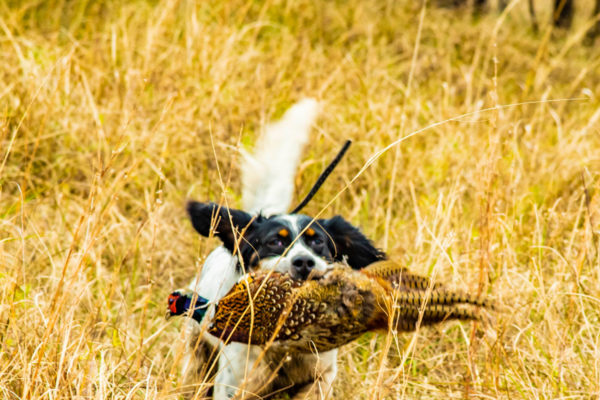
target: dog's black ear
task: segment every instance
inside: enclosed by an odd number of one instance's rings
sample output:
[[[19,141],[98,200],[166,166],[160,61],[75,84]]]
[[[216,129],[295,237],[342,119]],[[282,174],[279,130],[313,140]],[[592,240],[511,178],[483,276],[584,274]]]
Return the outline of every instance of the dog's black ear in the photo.
[[[221,240],[226,248],[233,253],[236,246],[239,233],[246,229],[250,229],[250,225],[253,221],[253,216],[243,211],[229,208],[213,203],[205,203],[190,201],[187,204],[187,211],[193,226],[202,236],[208,237],[213,227],[215,235]]]
[[[353,269],[360,269],[376,261],[386,259],[385,253],[379,249],[377,249],[369,239],[361,233],[359,229],[348,222],[340,216],[336,216],[330,219],[318,220],[319,225],[324,228],[329,236],[329,240],[328,244],[335,260],[340,261],[345,260]]]

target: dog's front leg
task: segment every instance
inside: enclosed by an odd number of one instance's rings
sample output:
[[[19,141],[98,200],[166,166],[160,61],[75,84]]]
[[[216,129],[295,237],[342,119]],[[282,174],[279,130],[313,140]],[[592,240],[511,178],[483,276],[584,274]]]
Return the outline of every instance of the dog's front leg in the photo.
[[[214,389],[214,400],[239,399],[251,399],[259,397],[259,393],[264,393],[268,388],[268,377],[272,375],[266,362],[262,361],[256,363],[263,350],[257,346],[250,346],[240,343],[230,343],[222,348],[219,360],[219,370],[215,378]]]
[[[337,356],[338,350],[335,349],[330,351],[322,353],[318,355],[318,360],[314,368],[314,381],[302,387],[299,391],[293,398],[295,400],[311,400],[315,399],[322,400],[329,399],[332,395],[332,386],[337,374]]]

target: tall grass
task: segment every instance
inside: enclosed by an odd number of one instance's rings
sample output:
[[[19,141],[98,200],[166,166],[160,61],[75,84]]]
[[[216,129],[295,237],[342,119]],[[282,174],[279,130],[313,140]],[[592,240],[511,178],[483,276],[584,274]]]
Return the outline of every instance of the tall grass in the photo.
[[[406,2],[358,1],[157,1],[9,0],[0,7],[0,399],[110,398],[176,398],[182,389],[179,365],[184,348],[182,324],[163,320],[166,294],[191,280],[216,242],[199,238],[186,220],[183,204],[186,198],[239,201],[238,148],[250,146],[263,123],[279,116],[294,101],[310,95],[325,105],[297,178],[297,198],[303,196],[346,138],[354,139],[352,150],[305,212],[316,215],[356,176],[352,184],[324,210],[324,215],[342,214],[413,271],[437,276],[437,280],[492,296],[501,307],[495,316],[495,336],[471,324],[452,323],[406,335],[368,335],[341,350],[335,398],[592,398],[600,396],[600,259],[599,254],[600,214],[600,50],[579,44],[585,32],[583,23],[571,32],[554,32],[543,26],[539,37],[529,31],[525,1],[517,2],[504,15],[491,14],[474,21],[470,12],[442,10]],[[365,168],[361,169],[378,151],[408,135]]]

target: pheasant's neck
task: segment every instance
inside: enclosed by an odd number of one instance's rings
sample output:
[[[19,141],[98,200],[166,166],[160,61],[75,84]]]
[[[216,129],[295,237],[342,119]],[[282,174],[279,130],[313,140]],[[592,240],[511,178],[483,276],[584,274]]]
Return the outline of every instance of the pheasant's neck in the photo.
[[[193,319],[199,323],[202,321],[206,313],[206,308],[204,308],[200,309],[196,308],[191,316],[192,318]]]
[[[199,323],[203,320],[203,319],[207,311],[209,300],[198,295],[194,304],[192,306],[192,298],[189,299],[186,305],[186,311],[192,309],[193,311],[190,317]]]

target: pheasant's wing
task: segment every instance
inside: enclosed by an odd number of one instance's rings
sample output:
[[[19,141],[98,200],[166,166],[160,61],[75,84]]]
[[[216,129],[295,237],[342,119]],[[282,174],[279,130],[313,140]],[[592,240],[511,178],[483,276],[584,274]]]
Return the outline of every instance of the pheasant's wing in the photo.
[[[412,273],[405,267],[394,261],[388,260],[384,260],[373,263],[361,270],[369,275],[383,279],[391,284],[393,288],[402,291],[424,291],[431,287],[434,289],[439,289],[443,287],[443,285],[437,283],[433,283],[429,278]]]
[[[266,345],[273,341],[300,352],[325,351],[335,348],[350,341],[341,338],[347,336],[334,334],[337,329],[346,334],[349,329],[347,323],[338,316],[340,306],[344,299],[337,284],[323,284],[319,280],[299,281],[292,279],[289,275],[265,271],[259,271],[248,275],[232,288],[228,294],[219,301],[209,332],[227,343],[233,341],[261,345]]]
[[[337,348],[350,342],[369,330],[383,329],[387,327],[387,316],[381,306],[387,302],[388,292],[380,285],[379,280],[345,266],[339,265],[329,270],[319,279],[304,282],[301,286],[294,290],[295,298],[289,314],[285,319],[283,327],[277,338],[282,344],[303,352],[326,351]]]

